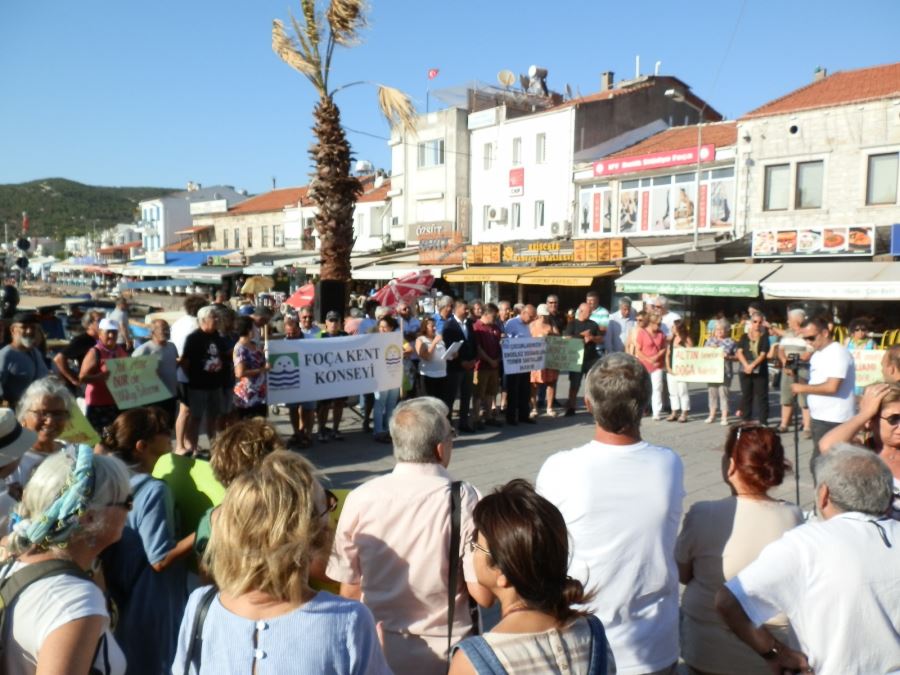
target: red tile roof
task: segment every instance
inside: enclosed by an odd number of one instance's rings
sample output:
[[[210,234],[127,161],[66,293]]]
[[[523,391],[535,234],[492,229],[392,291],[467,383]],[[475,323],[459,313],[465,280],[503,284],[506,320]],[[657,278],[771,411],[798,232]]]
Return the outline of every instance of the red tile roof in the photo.
[[[390,179],[385,178],[381,186],[374,188],[374,181],[363,181],[363,186],[366,191],[358,198],[357,202],[370,202],[383,201],[387,200],[387,194],[391,188],[391,183]]]
[[[623,150],[613,153],[607,157],[627,157],[694,147],[697,147],[698,125],[689,125],[669,128]],[[703,124],[699,134],[702,144],[714,144],[717,148],[735,145],[737,138],[737,123],[733,121]]]
[[[745,119],[862,102],[894,97],[900,97],[900,63],[891,64],[849,71],[838,71],[818,81],[813,82],[749,112],[740,119]]]
[[[248,199],[229,209],[228,215],[239,215],[251,213],[278,211],[291,206],[296,206],[300,200],[307,195],[308,187],[285,188],[274,190]]]

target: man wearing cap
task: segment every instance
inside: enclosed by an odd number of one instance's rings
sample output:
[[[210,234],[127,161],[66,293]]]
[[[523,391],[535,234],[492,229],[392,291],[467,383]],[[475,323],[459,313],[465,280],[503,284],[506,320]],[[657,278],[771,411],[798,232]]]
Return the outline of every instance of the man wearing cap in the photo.
[[[34,313],[26,312],[17,312],[10,321],[11,343],[0,350],[0,398],[7,401],[10,408],[15,409],[16,405],[24,392],[33,381],[47,375],[48,370],[42,354],[34,345],[38,319]]]
[[[33,431],[23,428],[19,423],[13,410],[9,409],[0,409],[0,481],[4,480],[15,472],[21,459],[25,454],[37,441],[37,434]],[[8,522],[9,515],[17,502],[7,491],[5,483],[0,483],[2,490],[0,494],[0,532],[6,533],[9,531]]]
[[[169,416],[170,423],[174,423],[177,413],[177,385],[178,351],[170,339],[170,326],[164,319],[157,319],[152,322],[151,339],[145,342],[132,353],[134,357],[149,355],[158,355],[157,373],[171,394],[171,398],[154,403],[153,405],[162,408]]]
[[[632,301],[630,297],[624,296],[619,301],[619,310],[610,315],[609,321],[605,338],[606,353],[625,352],[625,344],[628,335],[635,325],[635,321],[634,314],[632,310]]]

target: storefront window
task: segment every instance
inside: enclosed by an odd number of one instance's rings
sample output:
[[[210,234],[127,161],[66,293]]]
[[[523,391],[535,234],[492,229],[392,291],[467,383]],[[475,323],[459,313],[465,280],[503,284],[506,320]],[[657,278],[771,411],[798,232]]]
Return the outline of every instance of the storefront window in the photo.
[[[618,223],[619,232],[624,234],[637,232],[639,227],[640,217],[639,181],[634,180],[630,181],[623,181],[620,185]]]

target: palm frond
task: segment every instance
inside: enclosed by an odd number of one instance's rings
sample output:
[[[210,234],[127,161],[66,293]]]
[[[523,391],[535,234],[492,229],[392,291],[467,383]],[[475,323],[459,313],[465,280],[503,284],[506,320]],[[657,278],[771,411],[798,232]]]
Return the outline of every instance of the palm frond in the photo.
[[[408,133],[415,135],[416,129],[415,121],[416,115],[413,105],[408,95],[395,88],[382,85],[378,89],[378,98],[381,111],[393,126],[399,126]]]
[[[309,59],[307,55],[303,54],[295,42],[286,34],[283,23],[277,19],[273,21],[272,36],[272,49],[288,65],[311,79],[319,77],[318,66]]]
[[[319,20],[316,14],[316,0],[301,0],[301,5],[305,26],[304,32],[308,41],[318,52],[320,37]],[[299,35],[301,31],[297,31]]]
[[[367,25],[366,16],[366,5],[364,0],[331,0],[325,15],[335,42],[343,46],[350,46],[359,41],[359,35],[362,29]]]

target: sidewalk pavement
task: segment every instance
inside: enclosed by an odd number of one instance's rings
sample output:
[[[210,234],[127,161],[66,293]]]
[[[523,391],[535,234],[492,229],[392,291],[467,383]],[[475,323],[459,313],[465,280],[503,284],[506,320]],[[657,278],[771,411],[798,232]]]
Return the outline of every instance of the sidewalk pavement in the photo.
[[[523,424],[513,427],[494,428],[473,434],[461,434],[455,439],[449,472],[456,478],[471,482],[484,494],[515,477],[521,477],[533,482],[544,460],[555,452],[586,444],[593,436],[593,421],[581,404],[575,417],[540,417],[535,425]],[[685,473],[685,512],[696,501],[723,498],[730,492],[722,477],[721,458],[728,427],[703,423],[707,416],[706,389],[698,385],[691,388],[692,411],[688,423],[654,421],[649,417],[644,418],[641,431],[644,440],[673,448],[683,458]],[[347,410],[341,429],[347,440],[316,444],[303,452],[327,477],[332,487],[353,488],[368,479],[390,471],[394,465],[391,446],[375,442],[361,431],[361,423],[358,416]],[[799,437],[800,503],[803,510],[812,509],[813,488],[808,466],[813,441]],[[783,484],[770,493],[775,497],[796,503],[795,473],[787,473]],[[270,419],[285,437],[291,435],[286,415],[283,411]],[[782,435],[786,457],[794,463],[794,437],[792,431]],[[770,409],[777,414],[779,409],[776,391],[770,395]],[[732,402],[736,404],[739,397],[732,391]]]

